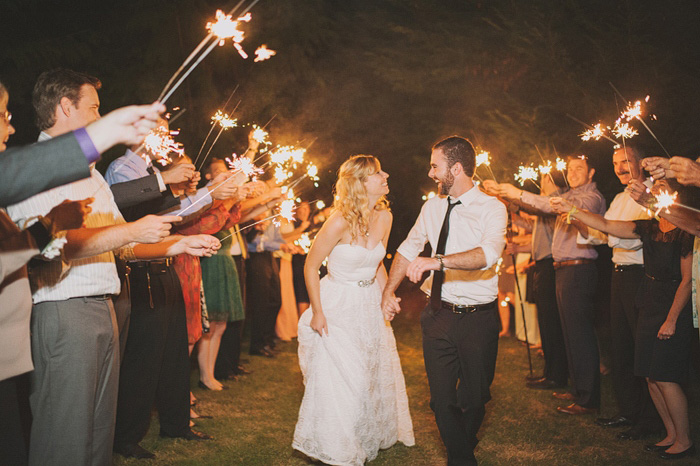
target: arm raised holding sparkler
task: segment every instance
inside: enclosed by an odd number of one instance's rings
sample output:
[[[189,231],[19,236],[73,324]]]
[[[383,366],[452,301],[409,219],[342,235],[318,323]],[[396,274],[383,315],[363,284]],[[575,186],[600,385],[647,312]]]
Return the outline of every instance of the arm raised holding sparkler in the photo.
[[[661,157],[648,157],[642,161],[644,168],[650,172],[654,179],[675,178],[680,183],[684,185],[692,185],[700,187],[700,163],[697,162],[700,158],[695,161],[685,157],[676,156],[669,159]]]
[[[566,215],[567,222],[574,218],[581,221],[586,225],[597,230],[622,238],[636,239],[640,237],[634,231],[635,227],[635,223],[630,221],[619,221],[607,219],[601,215],[589,212],[585,210],[580,210],[568,200],[560,197],[554,197],[549,200],[552,210],[557,213]]]
[[[695,236],[700,236],[700,212],[672,203],[658,210],[658,216],[667,220],[681,229]],[[631,182],[628,187],[627,190],[634,201],[643,206],[649,209],[653,208],[657,202],[656,196],[644,185],[638,182]],[[659,194],[662,186],[666,188],[667,194],[670,189],[666,183],[661,183],[657,181],[653,190],[654,193]]]

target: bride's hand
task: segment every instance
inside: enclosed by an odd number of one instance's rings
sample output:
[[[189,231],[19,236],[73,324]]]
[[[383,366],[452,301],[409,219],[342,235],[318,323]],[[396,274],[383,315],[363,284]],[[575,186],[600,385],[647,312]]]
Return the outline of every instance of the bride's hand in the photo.
[[[321,336],[323,336],[324,329],[327,336],[328,334],[328,328],[325,316],[322,312],[316,312],[318,313],[313,313],[313,315],[309,326]]]
[[[399,303],[402,299],[397,297],[393,293],[390,295],[386,295],[382,297],[382,301],[381,308],[385,320],[392,321],[396,314],[401,311]]]

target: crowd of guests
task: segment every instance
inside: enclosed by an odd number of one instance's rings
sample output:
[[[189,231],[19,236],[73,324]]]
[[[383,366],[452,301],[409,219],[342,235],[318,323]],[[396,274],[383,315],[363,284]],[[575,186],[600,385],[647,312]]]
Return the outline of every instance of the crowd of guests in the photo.
[[[615,149],[611,165],[624,190],[617,194],[608,208],[594,181],[595,168],[586,156],[569,156],[565,180],[561,172],[541,175],[539,195],[509,184],[484,181],[484,190],[508,203],[515,218],[520,209],[532,220],[530,244],[509,244],[507,253],[530,252],[533,261],[531,283],[545,364],[542,377],[527,382],[528,388],[553,390],[553,396],[568,403],[557,408],[560,413],[571,415],[597,413],[601,405],[599,340],[596,331],[596,300],[598,283],[610,284],[610,362],[617,414],[609,418],[597,418],[595,423],[603,427],[628,427],[616,435],[622,440],[638,440],[651,437],[658,441],[644,445],[645,450],[658,453],[662,459],[679,459],[696,453],[689,431],[688,407],[685,389],[689,380],[692,342],[698,340],[697,295],[700,219],[698,211],[684,207],[698,197],[695,187],[700,187],[700,163],[684,157],[645,157],[639,149],[629,145]],[[599,281],[596,245],[607,244],[612,248],[613,271],[610,280]],[[678,192],[678,201],[668,208],[660,208],[656,195]]]
[[[42,73],[35,85],[32,98],[40,135],[38,144],[6,150],[7,139],[13,134],[8,90],[0,84],[0,178],[0,404],[0,449],[9,464],[110,464],[113,451],[125,457],[151,458],[155,455],[141,447],[155,405],[162,437],[208,440],[210,435],[191,429],[197,416],[190,387],[190,356],[196,347],[200,388],[219,392],[227,382],[251,373],[240,363],[244,323],[250,322],[250,356],[274,357],[277,338],[295,338],[298,317],[310,304],[303,277],[305,252],[295,241],[318,230],[324,214],[314,215],[308,202],[300,204],[295,222],[281,225],[271,220],[270,210],[285,198],[274,182],[251,181],[231,171],[224,159],[210,159],[201,175],[186,155],[163,166],[141,145],[145,135],[157,126],[168,127],[160,104],[126,107],[99,118],[99,79],[63,68]],[[554,390],[554,397],[567,402],[556,410],[569,416],[598,412],[601,404],[600,356],[594,316],[598,291],[597,245],[610,245],[614,270],[610,279],[611,369],[618,414],[595,420],[602,427],[629,427],[618,438],[636,440],[656,435],[660,438],[644,447],[670,460],[696,453],[690,436],[686,393],[692,341],[697,338],[700,213],[680,205],[691,203],[700,181],[700,162],[682,157],[647,157],[629,144],[614,151],[611,164],[623,188],[608,207],[594,180],[596,168],[586,156],[569,156],[566,171],[541,175],[539,195],[509,184],[484,181],[483,191],[500,198],[511,209],[514,227],[529,230],[530,236],[510,237],[506,255],[531,254],[531,296],[510,290],[510,299],[535,302],[536,318],[524,316],[529,341],[540,339],[545,365],[542,377],[528,382],[528,388]],[[102,152],[119,143],[131,148],[111,163],[104,176],[94,167]],[[679,203],[659,210],[656,194],[678,191]],[[250,136],[244,157],[254,158],[259,144]]]
[[[190,355],[196,347],[200,388],[221,391],[226,382],[251,373],[240,363],[244,321],[251,322],[251,356],[275,357],[275,326],[281,305],[278,250],[304,257],[294,240],[313,227],[308,204],[300,221],[283,232],[270,211],[286,198],[274,181],[252,181],[230,169],[225,159],[211,158],[201,175],[186,155],[162,165],[161,157],[148,151],[141,142],[155,128],[169,129],[162,105],[125,107],[100,118],[98,93],[102,83],[95,77],[61,68],[41,74],[33,89],[33,104],[40,133],[38,144],[6,151],[1,157],[0,208],[0,402],[2,406],[0,449],[5,464],[111,464],[113,451],[125,457],[153,458],[155,454],[140,447],[156,407],[162,437],[207,440],[213,437],[193,429],[195,399],[190,390]],[[8,109],[9,91],[0,84],[0,151],[14,131]],[[125,154],[112,162],[104,175],[94,168],[102,152],[119,143],[129,146]],[[259,143],[251,136],[244,157],[254,158]],[[300,308],[309,300],[299,288]]]

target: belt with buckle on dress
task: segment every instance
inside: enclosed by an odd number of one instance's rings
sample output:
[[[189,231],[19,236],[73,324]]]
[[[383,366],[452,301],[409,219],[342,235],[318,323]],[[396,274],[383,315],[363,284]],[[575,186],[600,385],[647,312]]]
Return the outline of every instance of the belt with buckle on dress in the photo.
[[[496,300],[489,303],[473,305],[460,305],[452,303],[445,301],[441,301],[441,308],[444,309],[449,310],[456,314],[464,314],[493,309],[497,308],[496,307]]]

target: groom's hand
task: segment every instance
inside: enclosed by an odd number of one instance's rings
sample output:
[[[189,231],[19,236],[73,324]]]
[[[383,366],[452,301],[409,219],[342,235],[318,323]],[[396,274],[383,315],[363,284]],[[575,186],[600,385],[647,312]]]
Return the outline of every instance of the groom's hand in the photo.
[[[440,270],[440,263],[437,259],[433,258],[423,257],[418,257],[409,264],[406,272],[406,276],[414,283],[418,283],[422,278],[424,272],[432,270]]]
[[[381,310],[384,315],[385,320],[390,321],[398,314],[401,310],[399,303],[402,299],[397,297],[392,293],[390,294],[386,294],[382,296]]]

